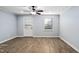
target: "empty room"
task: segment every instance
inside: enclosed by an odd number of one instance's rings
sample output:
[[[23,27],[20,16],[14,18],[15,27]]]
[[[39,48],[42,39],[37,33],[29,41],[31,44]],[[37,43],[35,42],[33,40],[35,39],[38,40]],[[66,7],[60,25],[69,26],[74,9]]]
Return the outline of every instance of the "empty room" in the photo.
[[[79,51],[79,6],[0,6],[0,53],[78,53]]]

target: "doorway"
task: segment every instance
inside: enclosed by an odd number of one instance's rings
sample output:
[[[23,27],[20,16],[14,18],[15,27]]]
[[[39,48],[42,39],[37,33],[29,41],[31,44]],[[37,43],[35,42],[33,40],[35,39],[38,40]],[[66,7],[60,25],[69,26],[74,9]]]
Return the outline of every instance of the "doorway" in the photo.
[[[24,32],[24,36],[28,36],[27,37],[29,36],[32,37],[33,35],[32,30],[33,32],[32,27],[33,23],[31,22],[33,21],[31,16],[26,16],[28,17],[24,17],[23,22],[24,26],[23,24]]]

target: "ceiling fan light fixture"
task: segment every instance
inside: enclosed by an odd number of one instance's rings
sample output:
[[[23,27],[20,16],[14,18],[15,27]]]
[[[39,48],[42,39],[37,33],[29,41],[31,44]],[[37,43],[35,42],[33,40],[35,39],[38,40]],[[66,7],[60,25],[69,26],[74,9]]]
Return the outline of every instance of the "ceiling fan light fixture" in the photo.
[[[31,12],[31,14],[35,15],[37,13],[35,12]]]

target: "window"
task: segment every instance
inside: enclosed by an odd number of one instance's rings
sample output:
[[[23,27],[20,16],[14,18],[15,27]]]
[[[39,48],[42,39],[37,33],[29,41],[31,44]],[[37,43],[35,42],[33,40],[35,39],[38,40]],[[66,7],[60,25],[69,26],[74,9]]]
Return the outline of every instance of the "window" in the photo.
[[[47,29],[52,29],[52,19],[50,17],[49,19],[45,19],[44,23],[45,25],[44,29],[46,30]]]

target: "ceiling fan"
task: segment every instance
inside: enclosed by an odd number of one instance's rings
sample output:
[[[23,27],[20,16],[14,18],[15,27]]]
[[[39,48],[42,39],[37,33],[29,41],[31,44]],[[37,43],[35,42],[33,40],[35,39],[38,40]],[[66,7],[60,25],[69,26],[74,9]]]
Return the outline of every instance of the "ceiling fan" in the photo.
[[[34,13],[38,15],[41,15],[41,12],[45,12],[43,10],[37,9],[37,6],[31,6],[32,13]]]

